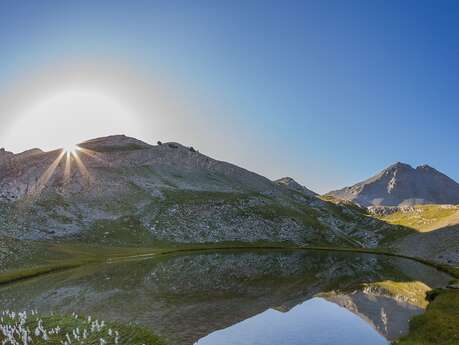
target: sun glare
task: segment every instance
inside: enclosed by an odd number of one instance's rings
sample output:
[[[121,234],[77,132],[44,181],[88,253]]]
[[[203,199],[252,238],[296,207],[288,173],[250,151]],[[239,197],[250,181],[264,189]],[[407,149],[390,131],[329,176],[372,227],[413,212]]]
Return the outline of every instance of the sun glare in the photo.
[[[132,119],[132,114],[115,98],[104,92],[88,89],[82,90],[71,90],[58,92],[29,108],[19,115],[14,123],[12,123],[8,131],[10,136],[7,141],[20,143],[23,150],[36,147],[46,150],[51,150],[61,147],[67,152],[75,152],[77,146],[66,143],[79,143],[85,140],[113,134],[129,134],[134,135],[142,130]]]
[[[71,144],[65,144],[62,149],[64,150],[64,152],[71,154],[76,154],[77,150],[79,149],[77,145]]]

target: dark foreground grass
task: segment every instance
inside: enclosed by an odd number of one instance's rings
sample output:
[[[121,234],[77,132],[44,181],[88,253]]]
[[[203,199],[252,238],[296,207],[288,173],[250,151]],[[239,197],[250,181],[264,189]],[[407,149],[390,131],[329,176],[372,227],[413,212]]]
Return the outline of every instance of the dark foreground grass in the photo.
[[[0,322],[0,343],[24,345],[28,344],[45,345],[43,344],[63,345],[77,344],[85,345],[165,345],[166,343],[150,331],[142,327],[135,325],[127,325],[115,322],[106,322],[76,315],[50,315],[44,316],[29,312],[27,313],[20,313],[2,312]]]

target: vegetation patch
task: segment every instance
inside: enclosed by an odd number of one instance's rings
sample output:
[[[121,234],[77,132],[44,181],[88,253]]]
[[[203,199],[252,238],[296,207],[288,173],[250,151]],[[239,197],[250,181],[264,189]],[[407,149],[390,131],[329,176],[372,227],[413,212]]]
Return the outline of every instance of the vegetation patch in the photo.
[[[408,227],[423,232],[434,230],[442,227],[456,223],[459,223],[459,206],[445,205],[419,205],[411,207],[407,207],[389,215],[380,217],[380,219],[389,223]]]
[[[264,205],[259,205],[247,208],[243,210],[243,214],[254,214],[259,216],[265,219],[273,221],[278,221],[284,218],[289,218],[294,220],[303,225],[312,227],[318,229],[324,228],[323,224],[318,220],[318,216],[315,211],[311,208],[302,206],[299,208],[288,207],[280,205],[274,204],[266,204]]]
[[[167,189],[163,190],[164,200],[160,203],[167,204],[183,204],[198,203],[203,204],[211,202],[224,202],[235,203],[240,201],[244,199],[248,199],[250,195],[246,193],[230,192],[220,192],[204,191],[182,190]]]
[[[77,315],[56,315],[42,316],[33,311],[18,313],[7,311],[0,312],[0,344],[7,344],[23,345],[34,344],[38,345],[47,344],[58,344],[69,345],[73,344],[86,345],[164,345],[166,344],[157,336],[145,328],[134,325],[126,325],[115,322],[107,322]]]
[[[92,224],[88,230],[84,232],[81,239],[87,242],[99,243],[103,245],[120,245],[118,246],[127,245],[151,245],[155,244],[153,237],[149,231],[137,217],[133,216],[124,216],[113,220],[109,219],[97,220]]]
[[[440,291],[436,290],[433,301],[429,304],[424,314],[414,317],[410,322],[410,330],[409,334],[393,344],[397,345],[455,345],[459,344],[459,291],[455,290],[444,290]]]

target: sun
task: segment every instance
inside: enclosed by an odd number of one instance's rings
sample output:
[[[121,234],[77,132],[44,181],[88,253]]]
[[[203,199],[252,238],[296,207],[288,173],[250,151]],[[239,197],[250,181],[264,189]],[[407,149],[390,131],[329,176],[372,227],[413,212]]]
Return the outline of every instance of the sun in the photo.
[[[64,146],[63,144],[62,150],[68,154],[72,154],[75,155],[79,149],[79,147],[77,145],[73,144],[65,144]]]

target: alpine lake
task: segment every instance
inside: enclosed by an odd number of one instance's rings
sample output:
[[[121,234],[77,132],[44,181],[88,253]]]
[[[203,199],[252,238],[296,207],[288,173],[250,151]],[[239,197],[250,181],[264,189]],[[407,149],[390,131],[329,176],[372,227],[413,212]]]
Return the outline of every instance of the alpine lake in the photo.
[[[38,310],[42,313],[77,313],[105,320],[139,324],[152,330],[172,345],[349,345],[382,345],[389,343],[408,333],[409,321],[413,316],[423,313],[427,305],[426,292],[433,288],[445,286],[452,277],[435,269],[412,260],[382,255],[308,250],[226,250],[176,254],[144,259],[128,259],[113,263],[95,264],[42,276],[2,286],[0,290],[0,305],[10,310]]]

